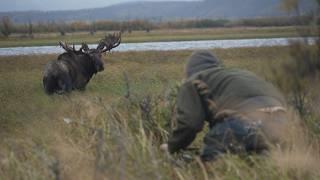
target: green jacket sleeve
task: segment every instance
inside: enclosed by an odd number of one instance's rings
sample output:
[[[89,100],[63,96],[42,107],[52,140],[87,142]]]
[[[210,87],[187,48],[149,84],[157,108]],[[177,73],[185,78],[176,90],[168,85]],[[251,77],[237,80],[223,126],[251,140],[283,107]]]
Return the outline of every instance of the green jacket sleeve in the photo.
[[[179,151],[179,150],[188,147],[195,138],[197,133],[202,130],[203,126],[204,126],[205,114],[201,99],[196,89],[193,84],[189,81],[182,85],[179,91],[177,99],[177,127],[173,131],[170,137],[168,142],[169,152],[172,153]]]

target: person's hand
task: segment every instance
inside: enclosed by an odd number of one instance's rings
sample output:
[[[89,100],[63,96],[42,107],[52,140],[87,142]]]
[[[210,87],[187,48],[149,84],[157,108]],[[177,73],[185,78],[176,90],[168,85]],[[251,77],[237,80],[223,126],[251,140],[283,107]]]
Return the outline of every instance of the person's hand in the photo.
[[[161,144],[160,146],[160,150],[164,152],[168,153],[168,145],[166,142],[165,144]]]

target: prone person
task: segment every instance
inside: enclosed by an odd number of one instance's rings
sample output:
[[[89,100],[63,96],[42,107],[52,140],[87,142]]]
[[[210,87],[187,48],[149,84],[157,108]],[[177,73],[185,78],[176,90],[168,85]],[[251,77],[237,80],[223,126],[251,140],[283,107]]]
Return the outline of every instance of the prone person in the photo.
[[[200,156],[203,161],[210,161],[214,160],[221,155],[227,152],[234,153],[260,153],[268,151],[272,145],[282,144],[282,137],[288,123],[287,116],[287,108],[285,100],[282,94],[271,84],[251,72],[239,69],[223,67],[222,63],[212,54],[208,51],[197,51],[192,54],[187,63],[185,70],[187,79],[182,85],[179,90],[177,98],[177,108],[176,115],[177,125],[169,137],[168,143],[160,145],[160,148],[173,154],[185,149],[193,142],[197,135],[203,128],[206,120],[209,125],[209,130],[204,139],[204,144]]]

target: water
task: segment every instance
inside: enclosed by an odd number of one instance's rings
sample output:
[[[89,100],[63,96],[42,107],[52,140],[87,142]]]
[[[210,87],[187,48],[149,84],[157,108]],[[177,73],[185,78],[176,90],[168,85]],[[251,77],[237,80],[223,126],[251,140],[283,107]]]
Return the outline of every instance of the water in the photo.
[[[288,46],[288,40],[297,40],[300,38],[272,38],[270,39],[252,39],[230,40],[215,40],[193,41],[166,42],[157,42],[135,43],[123,43],[113,51],[125,52],[128,51],[148,51],[152,50],[157,51],[183,50],[209,49],[220,48],[225,49],[229,48],[252,47],[257,47],[280,46]],[[24,47],[4,48],[0,48],[0,56],[26,55],[39,54],[53,54],[62,53],[64,50],[58,46],[40,46],[38,47]],[[92,48],[96,47],[96,45],[92,44],[88,46]],[[78,48],[80,46],[75,46]]]

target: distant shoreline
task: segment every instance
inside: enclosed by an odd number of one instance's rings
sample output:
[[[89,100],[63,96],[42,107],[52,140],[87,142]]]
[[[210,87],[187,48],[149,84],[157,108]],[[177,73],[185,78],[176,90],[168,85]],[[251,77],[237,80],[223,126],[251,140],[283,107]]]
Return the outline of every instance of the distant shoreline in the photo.
[[[296,27],[290,26],[286,27],[263,27],[257,28],[247,27],[225,28],[178,29],[155,30],[150,32],[140,31],[133,31],[130,33],[124,33],[122,41],[124,43],[155,42],[187,41],[208,40],[217,40],[240,39],[253,39],[262,38],[266,39],[271,38],[280,38],[297,37],[299,36],[296,30]],[[87,32],[68,33],[62,37],[59,33],[35,33],[31,39],[20,34],[13,34],[8,38],[0,37],[0,48],[15,47],[51,46],[58,45],[58,41],[64,41],[73,44],[80,44],[84,42],[91,44],[97,43],[99,39],[109,32],[105,31],[100,31],[92,35]]]

